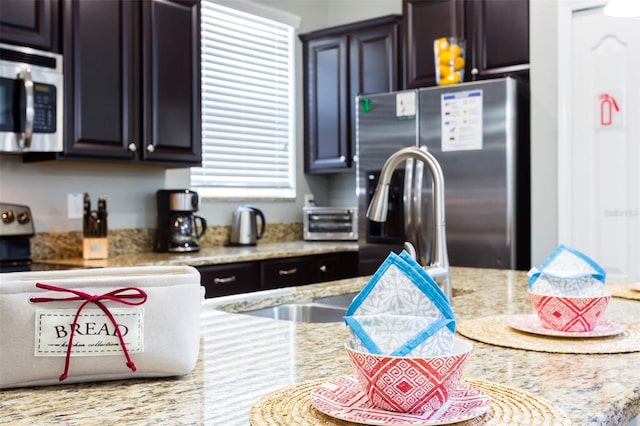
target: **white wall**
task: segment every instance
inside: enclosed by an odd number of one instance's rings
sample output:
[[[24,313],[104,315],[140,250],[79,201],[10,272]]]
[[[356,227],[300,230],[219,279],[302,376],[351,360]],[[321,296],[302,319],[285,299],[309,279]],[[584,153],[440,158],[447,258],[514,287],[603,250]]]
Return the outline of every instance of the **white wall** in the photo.
[[[539,265],[556,246],[558,238],[557,225],[558,208],[557,203],[557,184],[558,94],[558,35],[557,2],[545,0],[530,0],[530,53],[531,125],[531,168],[532,254],[532,265]]]
[[[21,156],[1,154],[0,159],[0,201],[31,206],[36,232],[81,230],[81,219],[67,219],[67,193],[79,193],[88,192],[91,196],[95,210],[98,196],[108,195],[109,223],[111,229],[145,228],[155,226],[155,190],[165,187],[165,173],[163,169],[153,168],[140,169],[131,167],[88,164],[58,163],[49,164],[33,163],[24,164]]]
[[[402,14],[402,0],[397,0],[328,0],[329,7],[328,10],[329,14],[328,21],[332,25],[339,25],[351,22],[378,17],[391,14]]]

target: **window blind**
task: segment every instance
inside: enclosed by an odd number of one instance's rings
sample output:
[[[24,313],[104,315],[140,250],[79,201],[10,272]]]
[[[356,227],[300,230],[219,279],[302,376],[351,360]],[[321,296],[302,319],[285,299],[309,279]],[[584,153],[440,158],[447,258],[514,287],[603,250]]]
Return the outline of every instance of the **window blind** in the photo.
[[[201,3],[202,141],[203,165],[191,169],[191,184],[202,196],[229,198],[295,198],[295,166],[294,29],[291,25],[205,0]]]

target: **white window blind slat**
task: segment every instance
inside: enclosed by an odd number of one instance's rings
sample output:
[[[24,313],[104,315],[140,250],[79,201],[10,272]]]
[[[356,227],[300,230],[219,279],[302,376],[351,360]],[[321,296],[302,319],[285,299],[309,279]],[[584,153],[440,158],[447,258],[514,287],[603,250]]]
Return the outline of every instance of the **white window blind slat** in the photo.
[[[218,4],[211,0],[203,0],[201,4],[201,17],[202,123],[202,167],[191,168],[191,184],[203,197],[224,198],[295,198],[294,135],[294,26]],[[242,2],[245,8],[249,2]]]

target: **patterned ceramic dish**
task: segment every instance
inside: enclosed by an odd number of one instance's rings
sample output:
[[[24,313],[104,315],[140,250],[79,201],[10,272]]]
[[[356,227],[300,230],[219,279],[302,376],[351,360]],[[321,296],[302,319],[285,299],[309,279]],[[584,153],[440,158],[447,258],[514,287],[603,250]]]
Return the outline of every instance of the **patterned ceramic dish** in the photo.
[[[443,407],[458,384],[468,357],[472,349],[472,345],[468,342],[458,338],[454,338],[452,354],[447,355],[428,357],[416,357],[377,355],[355,350],[351,342],[347,342],[345,346],[350,362],[354,369],[355,375],[363,390],[373,405],[384,410],[407,413],[423,413],[435,411]]]
[[[599,321],[603,316],[611,297],[611,293],[603,290],[601,296],[586,296],[582,297],[572,296],[556,296],[533,293],[529,291],[529,296],[532,304],[543,326],[549,329],[568,332],[581,332],[592,331],[597,326]]]

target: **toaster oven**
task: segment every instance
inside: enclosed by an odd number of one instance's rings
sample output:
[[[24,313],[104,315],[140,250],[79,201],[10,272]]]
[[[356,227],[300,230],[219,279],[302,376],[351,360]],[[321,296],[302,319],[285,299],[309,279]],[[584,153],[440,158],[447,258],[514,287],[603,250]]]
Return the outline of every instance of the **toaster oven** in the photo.
[[[309,241],[354,240],[358,240],[358,209],[355,207],[312,207],[303,207],[303,239]]]

